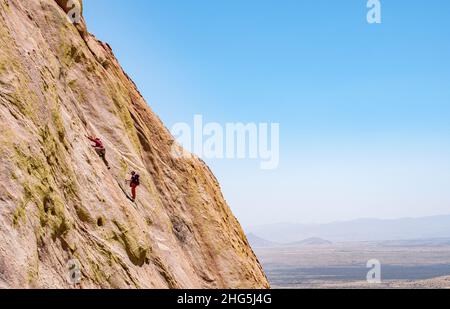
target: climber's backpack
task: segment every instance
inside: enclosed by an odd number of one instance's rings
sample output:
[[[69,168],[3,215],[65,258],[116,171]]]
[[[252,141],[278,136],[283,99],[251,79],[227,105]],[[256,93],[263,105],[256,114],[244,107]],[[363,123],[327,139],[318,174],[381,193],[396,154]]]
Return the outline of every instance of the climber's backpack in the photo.
[[[140,175],[136,174],[133,177],[132,175],[131,183],[138,185],[140,185]]]

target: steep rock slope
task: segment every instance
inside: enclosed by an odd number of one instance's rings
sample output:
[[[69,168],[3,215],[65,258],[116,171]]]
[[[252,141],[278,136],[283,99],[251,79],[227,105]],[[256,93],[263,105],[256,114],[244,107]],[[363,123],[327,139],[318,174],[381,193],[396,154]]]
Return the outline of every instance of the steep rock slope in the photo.
[[[0,0],[0,287],[45,288],[267,288],[269,283],[240,226],[224,200],[217,181],[205,164],[197,158],[181,159],[172,156],[173,138],[148,106],[132,82],[122,70],[108,45],[100,42],[87,32],[84,22],[74,25],[66,17],[65,0]],[[134,205],[126,197],[123,190],[128,190],[123,181],[130,170],[139,171],[141,178],[138,203]],[[107,156],[112,168],[108,170],[86,140],[85,135],[95,135],[102,138],[108,150]],[[68,280],[70,260],[79,260],[82,280],[74,285]]]

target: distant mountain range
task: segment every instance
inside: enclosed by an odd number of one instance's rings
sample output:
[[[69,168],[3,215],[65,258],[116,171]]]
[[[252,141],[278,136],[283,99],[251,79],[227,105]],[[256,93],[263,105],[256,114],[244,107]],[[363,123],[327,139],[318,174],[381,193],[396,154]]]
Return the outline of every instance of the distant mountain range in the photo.
[[[313,238],[308,238],[304,240],[296,242],[289,243],[286,245],[291,246],[323,246],[330,245],[334,244],[330,241],[321,238],[315,237],[311,237]]]
[[[280,244],[266,240],[255,235],[251,233],[247,235],[247,238],[252,248],[270,248],[280,246]]]
[[[250,233],[247,236],[248,239],[252,248],[263,248],[286,247],[295,247],[314,246],[318,246],[331,245],[332,242],[319,238],[309,238],[301,241],[289,243],[280,243],[269,241]]]
[[[418,218],[406,218],[389,220],[375,219],[363,219],[330,223],[326,224],[307,224],[287,223],[255,226],[255,227],[248,229],[250,242],[254,242],[258,247],[264,246],[273,246],[273,244],[286,244],[300,242],[299,245],[306,240],[319,239],[333,242],[350,241],[392,241],[418,239],[429,239],[450,238],[450,215],[438,216]]]

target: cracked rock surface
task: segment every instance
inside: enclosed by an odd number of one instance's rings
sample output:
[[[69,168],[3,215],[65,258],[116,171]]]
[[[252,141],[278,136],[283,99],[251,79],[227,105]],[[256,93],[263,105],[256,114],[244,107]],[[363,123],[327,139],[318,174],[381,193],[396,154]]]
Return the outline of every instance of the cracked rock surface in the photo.
[[[216,178],[199,158],[177,158],[172,156],[173,138],[139,93],[134,84],[123,71],[109,46],[88,33],[83,19],[74,26],[67,17],[67,0],[0,0],[0,288],[269,288],[268,281],[239,224],[226,203]],[[137,204],[131,203],[123,192],[130,190],[123,181],[132,169],[141,175]],[[91,146],[85,135],[101,137],[107,149],[107,158],[111,166],[109,171]],[[81,280],[75,283],[70,280],[70,260],[79,261]]]

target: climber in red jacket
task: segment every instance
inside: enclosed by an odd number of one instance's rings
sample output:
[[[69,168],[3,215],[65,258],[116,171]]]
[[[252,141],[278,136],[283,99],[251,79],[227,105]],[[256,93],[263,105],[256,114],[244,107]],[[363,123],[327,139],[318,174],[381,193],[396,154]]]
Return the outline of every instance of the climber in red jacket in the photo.
[[[106,149],[100,139],[96,137],[87,136],[88,139],[94,143],[92,146],[101,158],[109,170],[110,168],[108,161],[106,159]]]
[[[131,173],[131,178],[132,179],[128,180],[125,181],[130,183],[131,190],[133,203],[136,199],[136,189],[140,184],[140,175],[133,171]]]

